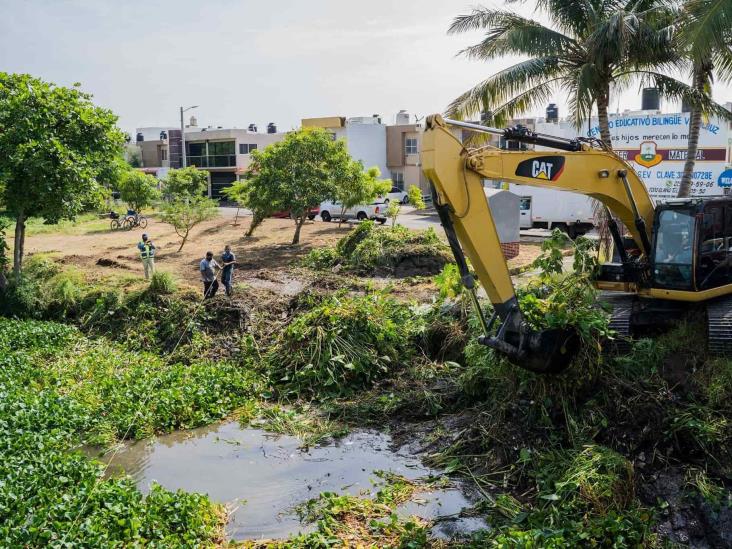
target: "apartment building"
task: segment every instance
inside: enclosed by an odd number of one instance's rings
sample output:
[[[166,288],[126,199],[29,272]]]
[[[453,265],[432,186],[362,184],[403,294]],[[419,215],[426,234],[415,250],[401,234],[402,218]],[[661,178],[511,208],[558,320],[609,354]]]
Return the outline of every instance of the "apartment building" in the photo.
[[[387,164],[394,185],[403,190],[407,189],[412,185],[416,185],[421,189],[423,194],[429,193],[429,185],[421,170],[420,154],[423,129],[421,125],[416,123],[410,123],[410,117],[404,110],[397,114],[395,125],[388,126],[386,131],[387,135],[386,144]]]
[[[387,128],[379,115],[356,117],[349,118],[337,116],[301,119],[302,128],[313,127],[323,128],[332,133],[335,139],[344,139],[349,153],[353,159],[361,161],[365,168],[376,166],[380,171],[383,178],[389,178],[390,174],[387,164],[386,146],[387,140]]]
[[[251,160],[251,152],[283,139],[285,133],[279,133],[273,123],[267,127],[267,133],[258,132],[256,126],[250,125],[249,129],[228,128],[199,128],[195,126],[188,126],[185,131],[186,164],[207,171],[209,180],[208,197],[219,199],[223,198],[221,191],[241,177],[248,170]],[[180,168],[182,164],[180,129],[162,128],[137,128],[136,144],[140,153],[142,170],[162,179],[169,168]]]

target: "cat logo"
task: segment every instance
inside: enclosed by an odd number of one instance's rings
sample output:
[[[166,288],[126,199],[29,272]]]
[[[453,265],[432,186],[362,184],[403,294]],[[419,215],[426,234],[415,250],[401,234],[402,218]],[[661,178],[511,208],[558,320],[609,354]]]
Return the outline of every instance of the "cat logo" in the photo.
[[[517,176],[549,181],[555,181],[561,176],[564,166],[565,158],[562,156],[543,156],[523,161],[517,166],[516,173]]]

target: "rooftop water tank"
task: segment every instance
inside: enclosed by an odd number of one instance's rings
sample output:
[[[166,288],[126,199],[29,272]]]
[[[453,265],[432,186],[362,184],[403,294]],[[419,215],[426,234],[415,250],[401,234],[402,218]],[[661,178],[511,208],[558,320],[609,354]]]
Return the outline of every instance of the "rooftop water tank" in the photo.
[[[643,88],[642,93],[642,103],[641,110],[660,110],[660,97],[659,90],[654,87],[649,87],[647,88]]]
[[[550,103],[546,110],[546,122],[558,122],[559,118],[559,110],[556,104]]]
[[[249,124],[248,128],[247,128],[249,132],[257,133],[258,129],[256,125],[257,124],[251,123],[253,124]]]
[[[267,126],[267,133],[269,134],[273,134],[277,133],[277,129],[276,125],[272,122],[270,122]]]
[[[195,116],[193,114],[190,118],[189,126],[192,127],[197,127],[197,120]]]
[[[408,125],[409,123],[410,117],[409,113],[405,110],[401,110],[397,113],[396,118],[396,125]]]
[[[144,140],[144,136],[142,132],[138,132],[136,135],[136,142],[143,142]]]

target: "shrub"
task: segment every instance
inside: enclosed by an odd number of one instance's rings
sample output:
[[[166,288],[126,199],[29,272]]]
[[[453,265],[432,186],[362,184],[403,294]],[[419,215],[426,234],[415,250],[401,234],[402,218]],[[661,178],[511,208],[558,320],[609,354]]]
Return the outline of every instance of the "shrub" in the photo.
[[[286,392],[315,398],[349,394],[357,389],[369,386],[409,360],[413,354],[412,339],[421,324],[408,306],[380,294],[356,297],[332,296],[324,299],[294,319],[268,353],[267,360],[273,381],[282,385]]]
[[[304,266],[308,267],[315,270],[325,270],[333,267],[338,263],[339,257],[337,250],[335,248],[327,247],[322,248],[316,248],[312,250],[304,257],[302,262]]]
[[[169,273],[161,271],[156,271],[153,275],[150,282],[149,288],[151,292],[164,295],[176,293],[177,288],[177,283],[173,276]]]

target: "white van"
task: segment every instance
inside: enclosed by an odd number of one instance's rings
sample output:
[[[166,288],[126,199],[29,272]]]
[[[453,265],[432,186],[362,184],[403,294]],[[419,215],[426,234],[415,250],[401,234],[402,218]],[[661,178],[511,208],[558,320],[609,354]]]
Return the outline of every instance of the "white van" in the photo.
[[[360,205],[347,209],[342,213],[342,208],[341,204],[331,201],[327,201],[320,204],[320,213],[321,219],[325,222],[329,222],[334,219],[336,220],[340,219],[347,220],[354,219],[360,221],[368,219],[374,220],[382,224],[386,222],[386,206],[382,203],[376,203],[369,205]]]

